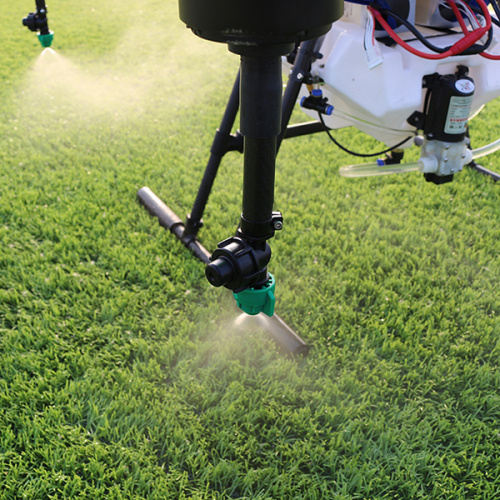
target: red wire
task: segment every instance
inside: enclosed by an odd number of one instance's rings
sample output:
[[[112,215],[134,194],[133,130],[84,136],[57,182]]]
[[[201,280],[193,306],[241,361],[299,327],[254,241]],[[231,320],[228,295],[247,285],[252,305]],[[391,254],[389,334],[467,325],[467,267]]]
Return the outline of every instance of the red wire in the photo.
[[[480,55],[485,58],[487,59],[494,60],[500,60],[500,55],[495,55],[484,52],[483,51]]]
[[[469,32],[466,25],[462,15],[456,4],[453,0],[446,0],[449,5],[454,13],[461,27],[464,34],[470,33]]]
[[[461,13],[453,0],[446,0],[450,6],[458,19],[464,33],[464,37],[459,40],[446,51],[439,54],[434,54],[421,51],[416,49],[407,43],[398,36],[385,20],[380,12],[370,6],[368,8],[392,39],[399,45],[411,53],[423,58],[437,60],[460,54],[480,39],[491,27],[491,18],[486,5],[483,0],[477,0],[478,4],[485,15],[486,25],[471,32],[468,31]],[[497,57],[485,53],[485,57],[497,59]]]
[[[460,13],[460,17],[455,10],[459,11],[455,4],[454,0],[447,0],[456,16],[459,21],[460,24],[464,33],[468,33],[467,27],[466,27],[462,17]],[[484,52],[483,51],[480,55],[485,58],[487,59],[494,60],[500,60],[500,55],[495,55]],[[467,6],[472,14],[473,15],[475,15],[475,13]],[[452,3],[454,4],[455,8],[455,9],[453,8]]]

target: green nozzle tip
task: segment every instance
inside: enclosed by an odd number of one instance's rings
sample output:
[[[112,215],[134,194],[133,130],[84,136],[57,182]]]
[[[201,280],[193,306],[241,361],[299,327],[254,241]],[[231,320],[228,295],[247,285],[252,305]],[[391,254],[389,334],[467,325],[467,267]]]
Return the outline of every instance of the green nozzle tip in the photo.
[[[51,32],[43,35],[39,33],[38,38],[42,46],[42,47],[47,48],[51,46],[54,36],[53,32]]]
[[[232,293],[235,299],[239,308],[246,313],[250,315],[256,315],[263,311],[268,316],[273,316],[275,305],[275,297],[274,293],[275,289],[275,278],[269,273],[269,279],[265,285],[260,288],[250,288],[238,293]]]

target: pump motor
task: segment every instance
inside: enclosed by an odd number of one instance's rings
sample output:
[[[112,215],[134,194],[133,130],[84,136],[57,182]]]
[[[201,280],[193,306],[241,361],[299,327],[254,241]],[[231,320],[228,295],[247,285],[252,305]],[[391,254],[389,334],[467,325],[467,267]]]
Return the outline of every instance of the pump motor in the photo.
[[[451,181],[455,173],[462,170],[463,166],[472,161],[472,153],[468,147],[470,142],[467,136],[467,125],[470,114],[475,87],[473,79],[468,76],[468,68],[460,65],[456,73],[444,75],[434,74],[424,77],[422,86],[428,90],[425,98],[426,108],[423,113],[416,112],[408,121],[419,128],[423,129],[425,139],[422,148],[420,160],[420,169],[424,174],[426,180],[439,184]]]

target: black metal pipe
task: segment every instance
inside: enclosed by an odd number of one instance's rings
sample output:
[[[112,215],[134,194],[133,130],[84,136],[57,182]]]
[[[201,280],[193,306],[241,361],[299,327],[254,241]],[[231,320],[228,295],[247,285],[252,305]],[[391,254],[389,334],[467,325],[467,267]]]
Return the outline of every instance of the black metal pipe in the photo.
[[[468,166],[479,172],[484,175],[490,176],[495,182],[500,181],[500,174],[499,174],[480,165],[479,165],[474,161],[468,165]]]
[[[275,314],[271,317],[270,317],[262,313],[254,317],[256,322],[260,327],[269,332],[274,341],[278,344],[283,351],[293,356],[307,356],[311,347],[284,322],[280,317]]]
[[[304,136],[313,134],[323,132],[325,131],[325,127],[321,122],[317,121],[304,122],[306,123],[295,124],[288,126],[285,131],[284,139]]]
[[[307,356],[311,348],[304,340],[300,337],[276,314],[270,317],[263,313],[253,316],[243,314],[238,317],[235,322],[235,326],[252,329],[251,328],[257,327],[267,332],[276,343],[282,351],[291,356]]]
[[[280,55],[247,55],[241,55],[241,67],[240,98],[241,104],[240,129],[243,136],[261,138],[278,135],[281,130],[282,75]]]
[[[253,239],[267,239],[273,236],[272,225],[272,215],[274,199],[275,166],[276,146],[276,136],[265,138],[259,138],[245,137],[244,170],[241,227],[243,234]]]

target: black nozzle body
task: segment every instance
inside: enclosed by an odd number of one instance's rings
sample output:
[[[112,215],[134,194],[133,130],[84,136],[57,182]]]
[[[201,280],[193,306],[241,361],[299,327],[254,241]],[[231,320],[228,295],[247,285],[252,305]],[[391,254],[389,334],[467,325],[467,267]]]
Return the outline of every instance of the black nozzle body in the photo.
[[[268,280],[267,265],[271,256],[271,248],[265,241],[255,247],[241,237],[235,236],[225,240],[220,243],[211,258],[211,262],[206,269],[206,276],[209,282],[216,287],[223,286],[237,292],[249,287],[255,287],[260,285]]]
[[[36,13],[29,13],[27,17],[23,18],[22,24],[27,27],[34,32],[38,32],[42,35],[46,35],[50,33],[49,26],[48,28],[47,9],[44,0],[36,0]]]

